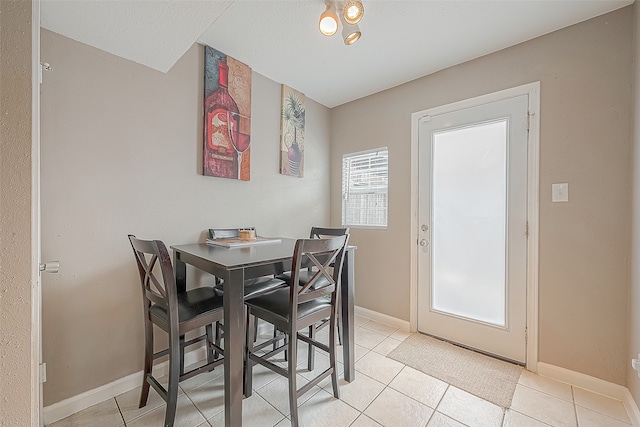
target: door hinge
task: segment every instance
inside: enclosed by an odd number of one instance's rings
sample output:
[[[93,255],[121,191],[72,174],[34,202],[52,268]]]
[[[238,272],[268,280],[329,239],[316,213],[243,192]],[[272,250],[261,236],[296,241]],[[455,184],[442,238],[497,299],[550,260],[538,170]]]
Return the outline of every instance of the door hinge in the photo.
[[[528,329],[529,328],[525,327],[525,342],[528,342]]]
[[[531,119],[534,114],[529,112],[527,113],[526,122],[526,128],[528,132],[530,130],[531,120]]]
[[[525,225],[525,236],[528,237],[529,235],[529,229],[528,220]]]
[[[40,381],[41,383],[45,383],[46,381],[46,363],[44,362],[40,364]]]

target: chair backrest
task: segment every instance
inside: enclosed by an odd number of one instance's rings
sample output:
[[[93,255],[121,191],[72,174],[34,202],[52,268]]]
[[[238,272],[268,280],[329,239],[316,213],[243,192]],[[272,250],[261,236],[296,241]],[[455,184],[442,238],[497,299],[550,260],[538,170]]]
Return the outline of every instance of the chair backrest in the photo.
[[[335,300],[340,284],[340,279],[346,246],[348,241],[348,234],[324,239],[299,239],[296,243],[293,256],[292,274],[291,283],[301,283],[299,287],[290,286],[290,305],[292,316],[296,313],[298,305],[320,297],[331,296],[331,302],[335,310]],[[310,276],[305,283],[300,282],[300,272],[310,262],[314,267],[314,274]],[[333,269],[329,268],[333,265]]]
[[[128,235],[132,247],[138,268],[142,287],[143,303],[145,310],[145,315],[152,305],[160,305],[166,309],[170,319],[178,319],[177,296],[177,292],[174,272],[169,253],[164,243],[159,240],[144,240],[138,239],[133,235]]]
[[[245,227],[241,228],[209,228],[209,239],[217,239],[221,238],[226,239],[232,239],[240,237],[240,230],[253,230],[255,233],[255,227]]]
[[[311,227],[310,238],[321,238],[339,236],[348,235],[350,230],[347,228],[337,228],[315,227]]]

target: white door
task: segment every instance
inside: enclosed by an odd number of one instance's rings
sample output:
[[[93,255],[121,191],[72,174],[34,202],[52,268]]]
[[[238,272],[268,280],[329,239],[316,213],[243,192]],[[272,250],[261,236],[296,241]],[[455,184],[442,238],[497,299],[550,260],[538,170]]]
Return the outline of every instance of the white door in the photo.
[[[419,143],[418,284],[418,331],[521,363],[526,362],[527,211],[527,140],[528,95],[521,95],[491,103],[421,118],[419,125]]]

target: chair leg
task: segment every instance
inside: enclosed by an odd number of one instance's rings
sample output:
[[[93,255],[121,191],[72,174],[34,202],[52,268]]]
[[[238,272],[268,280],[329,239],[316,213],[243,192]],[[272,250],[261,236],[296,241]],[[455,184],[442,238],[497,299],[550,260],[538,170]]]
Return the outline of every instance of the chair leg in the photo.
[[[179,344],[180,357],[179,364],[179,371],[180,375],[184,374],[185,348],[184,344],[185,342],[185,335],[180,335]]]
[[[146,406],[150,387],[150,384],[147,379],[148,375],[152,373],[153,359],[153,325],[149,320],[145,320],[145,348],[144,363],[141,393],[139,403],[139,408]]]
[[[343,341],[342,322],[341,305],[341,301],[339,293],[338,293],[336,297],[337,317],[337,322],[338,337],[339,345],[343,345]]]
[[[213,344],[215,339],[214,336],[213,331],[213,327],[211,324],[207,324],[205,328],[206,328],[206,347],[207,363],[211,363],[215,361]]]
[[[254,339],[254,344],[257,340],[258,332],[258,318],[254,316],[253,315],[253,320],[254,336],[253,341]]]
[[[216,322],[215,337],[215,342],[217,347],[220,347],[221,341],[221,330],[222,326],[220,322]],[[217,360],[220,356],[220,355],[216,349],[214,352],[214,360]]]
[[[172,427],[175,419],[178,394],[178,384],[183,364],[181,362],[182,354],[184,350],[181,345],[184,340],[184,336],[180,336],[177,340],[170,335],[169,340],[169,381],[167,389],[167,397],[164,427]]]
[[[336,351],[336,328],[334,327],[335,323],[335,316],[332,315],[330,319],[329,346],[329,351],[330,365],[333,369],[331,376],[334,396],[335,398],[339,399],[339,392],[337,374]]]
[[[315,348],[310,342],[308,345],[308,370],[313,372],[314,368],[315,352]],[[309,326],[309,338],[313,340],[315,340],[315,327],[316,326],[313,325]]]
[[[297,372],[296,368],[297,352],[297,333],[294,331],[288,335],[288,347],[289,357],[287,366],[288,366],[289,397],[289,401],[291,416],[291,425],[294,427],[298,427],[299,423],[297,400]]]
[[[254,339],[255,331],[251,326],[250,317],[250,309],[248,309],[246,319],[246,325],[245,330],[246,334],[245,349],[245,356],[244,385],[243,389],[245,397],[250,397],[252,394],[252,373],[253,363],[250,357],[253,350]]]

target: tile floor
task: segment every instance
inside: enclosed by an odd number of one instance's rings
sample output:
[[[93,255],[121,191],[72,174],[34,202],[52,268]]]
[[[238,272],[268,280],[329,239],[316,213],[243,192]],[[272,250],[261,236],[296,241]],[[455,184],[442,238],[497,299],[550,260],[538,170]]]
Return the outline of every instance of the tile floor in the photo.
[[[341,399],[333,398],[330,380],[326,380],[299,399],[301,426],[362,427],[395,426],[402,427],[516,426],[529,427],[559,426],[590,427],[623,427],[632,425],[622,402],[523,371],[516,389],[511,407],[506,410],[386,357],[409,333],[357,316],[355,333],[357,378],[352,384],[341,382]],[[137,408],[139,392],[137,388],[51,424],[50,427],[84,426],[101,427],[117,427],[121,426],[142,427],[161,426],[164,418],[164,403],[152,389],[147,406],[141,409]],[[181,383],[175,427],[203,427],[224,425],[223,388],[222,368],[209,373],[200,375]],[[243,403],[243,419],[246,426],[284,427],[290,425],[287,393],[287,383],[285,378],[259,366],[254,368],[254,394]],[[300,347],[299,385],[310,373],[305,370],[305,349]],[[318,353],[316,364],[317,371],[327,366],[328,357]]]

